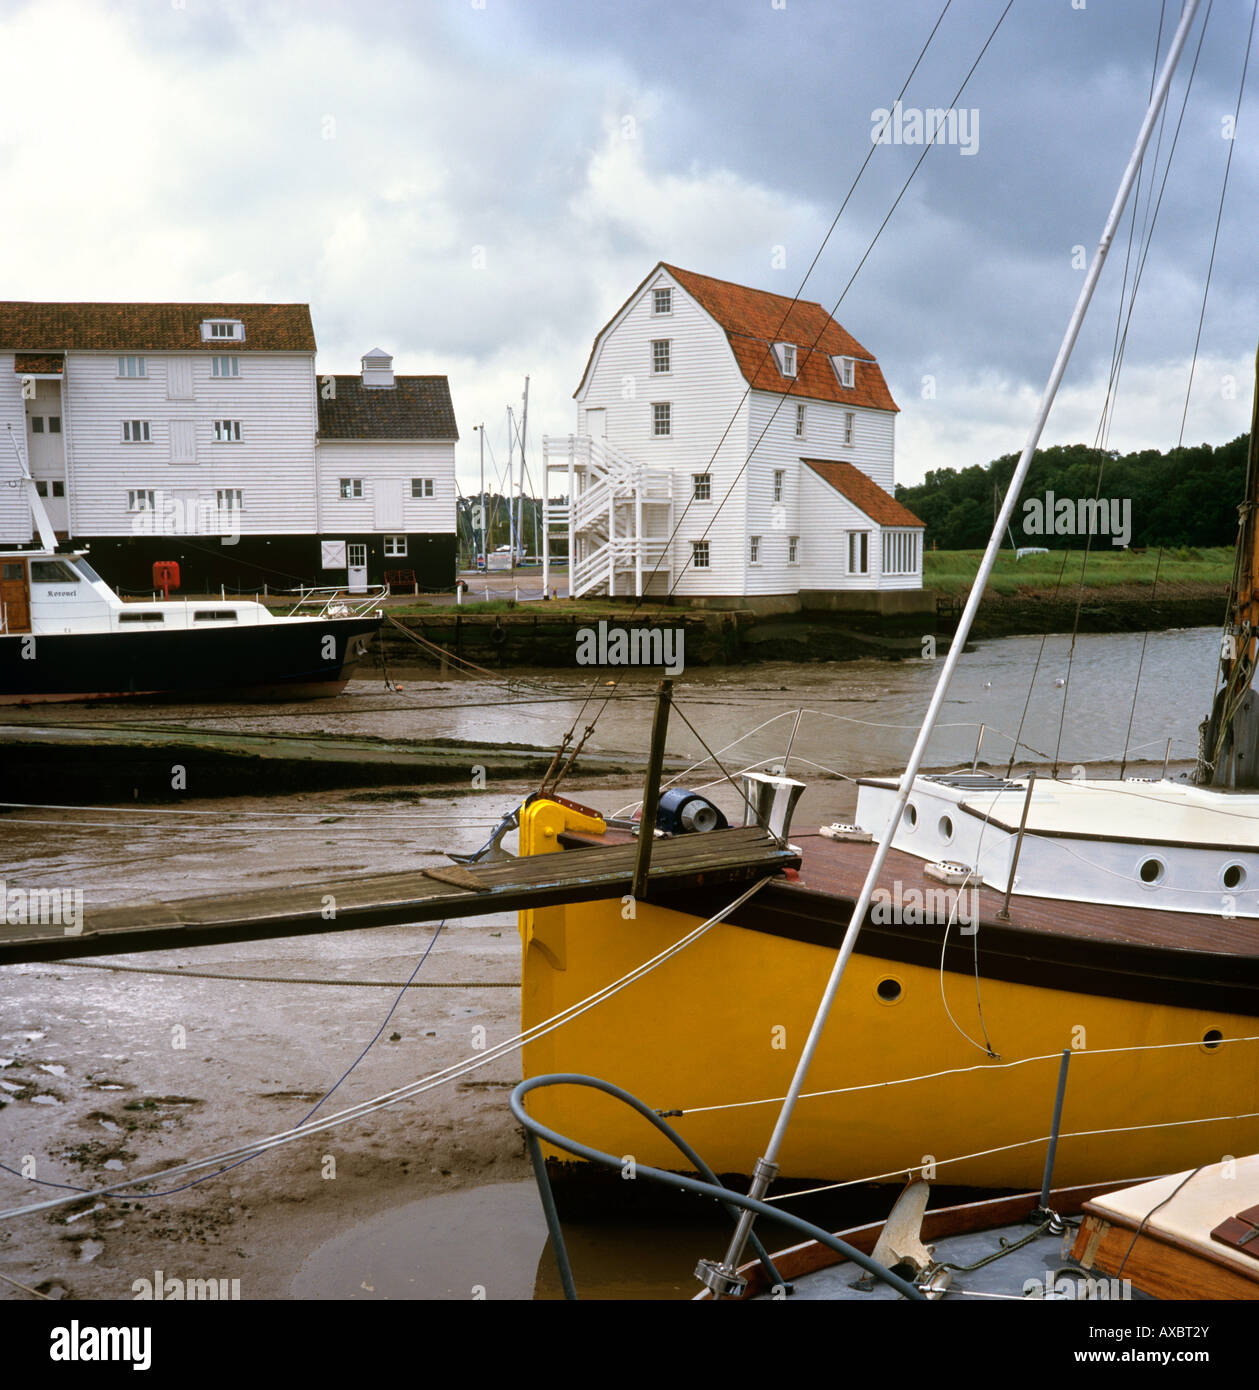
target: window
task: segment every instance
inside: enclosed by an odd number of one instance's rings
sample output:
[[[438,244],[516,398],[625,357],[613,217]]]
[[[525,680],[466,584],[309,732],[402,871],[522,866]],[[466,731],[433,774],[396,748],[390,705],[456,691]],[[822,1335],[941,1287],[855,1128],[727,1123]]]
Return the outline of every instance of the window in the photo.
[[[868,532],[848,532],[848,570],[849,574],[863,575],[868,574],[869,568],[868,545]]]
[[[791,378],[796,377],[796,345],[789,343],[781,343],[776,345],[780,369],[783,376]]]
[[[243,341],[245,336],[243,322],[236,320],[208,320],[201,323],[202,341]]]
[[[749,551],[749,564],[756,565],[760,563],[760,557],[761,537],[757,535],[750,536]]]
[[[795,435],[798,439],[806,437],[806,405],[798,403],[796,406]]]
[[[147,375],[145,358],[141,356],[119,356],[118,361],[118,377],[142,378]]]
[[[663,374],[671,372],[671,340],[653,340],[651,344],[652,356],[652,374]]]
[[[916,575],[918,564],[918,537],[915,531],[884,531],[882,538],[882,566],[884,574],[895,575]]]
[[[711,500],[711,475],[708,473],[692,474],[693,490],[693,500]]]
[[[45,421],[44,417],[35,416],[31,418],[31,428],[33,434],[40,434],[45,432]]]
[[[854,359],[850,357],[832,356],[831,361],[840,385],[846,389],[852,389],[854,385]]]
[[[79,577],[66,563],[56,560],[50,561],[32,561],[30,567],[30,579],[32,583],[76,583]]]
[[[339,496],[343,499],[363,498],[363,483],[361,479],[354,479],[342,478],[339,482]],[[413,496],[414,494],[414,482],[413,484]]]
[[[119,623],[160,623],[164,621],[164,617],[162,613],[150,610],[130,613],[124,612],[119,614],[118,619]]]
[[[841,430],[842,442],[846,445],[852,445],[854,441],[854,412],[844,412],[841,424]]]
[[[407,538],[403,536],[385,536],[384,541],[384,552],[385,556],[405,557],[407,553]]]
[[[434,480],[430,478],[412,478],[411,483],[411,495],[412,499],[429,498],[434,497]],[[342,496],[346,495],[343,491]]]
[[[156,509],[155,492],[151,490],[129,490],[128,495],[128,510],[132,512],[150,511]]]
[[[239,376],[239,359],[234,356],[214,356],[211,360],[212,366],[211,375],[216,378],[234,378]]]
[[[671,287],[653,289],[653,304],[652,309],[653,315],[665,315],[670,314],[672,309],[671,294]]]
[[[243,497],[241,489],[228,488],[216,490],[217,507],[221,511],[238,511],[243,509]]]
[[[652,432],[654,437],[666,437],[671,435],[671,403],[652,403]]]
[[[235,621],[237,616],[236,610],[202,610],[194,612],[194,622],[220,622]]]
[[[367,564],[367,548],[365,543],[349,543],[348,548],[348,566],[352,569],[365,569]]]
[[[55,480],[50,483],[45,479],[36,480],[36,492],[41,497],[49,497],[51,488],[51,497],[56,498],[62,498],[65,494],[64,481]]]
[[[35,482],[37,495],[44,498],[48,497],[48,485],[46,481],[41,479]]]
[[[62,421],[60,416],[50,416],[48,419],[48,432],[51,434],[60,434]]]
[[[788,564],[795,564],[799,563],[799,539],[796,535],[788,538]]]
[[[692,542],[692,564],[694,568],[710,568],[709,544],[707,540]]]
[[[237,420],[214,420],[214,442],[218,443],[235,442],[241,442],[241,422]]]
[[[146,420],[127,420],[122,422],[122,442],[135,444],[150,442],[150,422]]]
[[[777,503],[782,501],[785,471],[781,469],[776,469],[773,473],[773,487],[772,500]]]

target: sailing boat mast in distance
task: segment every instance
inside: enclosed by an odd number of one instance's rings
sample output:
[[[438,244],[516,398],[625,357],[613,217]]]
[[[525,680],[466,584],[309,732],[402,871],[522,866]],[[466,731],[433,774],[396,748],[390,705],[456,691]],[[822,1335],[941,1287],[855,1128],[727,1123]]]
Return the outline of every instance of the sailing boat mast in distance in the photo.
[[[1255,392],[1248,449],[1245,494],[1239,508],[1240,520],[1228,615],[1221,642],[1220,665],[1223,682],[1215,697],[1211,713],[1201,726],[1200,749],[1195,779],[1198,783],[1233,789],[1259,787],[1259,705],[1251,688],[1259,649],[1259,546],[1256,531],[1256,510],[1259,506],[1259,357],[1257,353]]]

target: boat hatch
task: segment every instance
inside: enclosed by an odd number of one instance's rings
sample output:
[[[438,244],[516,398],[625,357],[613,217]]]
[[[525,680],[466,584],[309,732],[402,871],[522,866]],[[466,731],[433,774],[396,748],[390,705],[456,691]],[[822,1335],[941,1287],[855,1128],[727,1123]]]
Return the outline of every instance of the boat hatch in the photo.
[[[1259,1206],[1254,1206],[1236,1213],[1211,1231],[1212,1239],[1259,1260]]]
[[[1023,790],[1026,784],[990,774],[972,773],[949,773],[924,776],[923,780],[937,783],[957,789],[971,791],[990,791]]]

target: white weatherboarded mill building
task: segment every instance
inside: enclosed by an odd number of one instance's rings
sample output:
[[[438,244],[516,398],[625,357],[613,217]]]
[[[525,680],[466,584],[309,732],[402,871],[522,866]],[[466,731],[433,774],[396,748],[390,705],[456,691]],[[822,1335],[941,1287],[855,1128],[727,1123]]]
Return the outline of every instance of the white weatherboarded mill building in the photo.
[[[394,376],[391,356],[377,349],[363,356],[359,375],[316,375],[314,327],[306,304],[50,303],[0,301],[0,543],[35,545],[33,520],[21,479],[28,467],[59,538],[90,548],[92,563],[116,588],[149,592],[155,562],[176,561],[184,592],[336,585],[359,589],[395,578],[409,586],[450,589],[456,569],[455,450],[458,432],[446,376]]]
[[[700,604],[734,600],[767,610],[814,606],[863,607],[880,611],[922,606],[922,522],[893,498],[896,408],[876,359],[819,305],[724,282],[659,262],[597,336],[577,391],[577,433],[545,441],[546,496],[563,493],[566,501],[545,506],[546,557],[554,538],[569,541],[571,594],[675,595]]]

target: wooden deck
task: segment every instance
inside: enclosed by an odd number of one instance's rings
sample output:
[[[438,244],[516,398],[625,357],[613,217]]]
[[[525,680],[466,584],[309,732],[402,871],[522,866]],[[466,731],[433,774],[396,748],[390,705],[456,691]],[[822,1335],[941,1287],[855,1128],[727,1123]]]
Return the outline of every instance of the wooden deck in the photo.
[[[87,909],[81,933],[73,934],[60,925],[0,925],[0,964],[44,961],[405,924],[620,897],[631,891],[637,844],[633,841],[590,848],[579,855],[560,853],[463,868],[447,864],[393,874],[325,880],[288,887]],[[653,848],[649,895],[746,884],[801,862],[758,826],[659,840]]]

